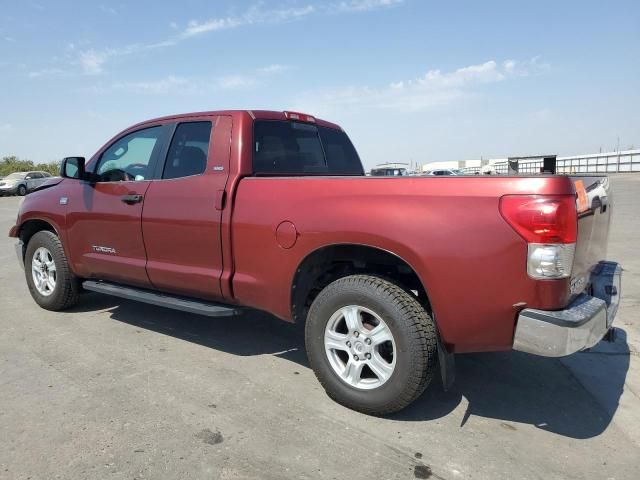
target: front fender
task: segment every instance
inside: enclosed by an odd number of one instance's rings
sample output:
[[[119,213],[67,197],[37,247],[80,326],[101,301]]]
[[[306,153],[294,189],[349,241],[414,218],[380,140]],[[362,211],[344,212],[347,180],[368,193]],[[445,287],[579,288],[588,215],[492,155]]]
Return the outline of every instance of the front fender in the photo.
[[[70,252],[68,251],[66,234],[66,205],[62,205],[59,200],[59,190],[56,188],[46,188],[48,189],[34,192],[26,196],[20,206],[16,223],[9,231],[9,237],[19,238],[23,236],[26,228],[32,221],[40,225],[34,225],[34,231],[30,235],[42,229],[50,229],[59,237],[67,258],[70,259]],[[43,224],[49,225],[45,228]]]

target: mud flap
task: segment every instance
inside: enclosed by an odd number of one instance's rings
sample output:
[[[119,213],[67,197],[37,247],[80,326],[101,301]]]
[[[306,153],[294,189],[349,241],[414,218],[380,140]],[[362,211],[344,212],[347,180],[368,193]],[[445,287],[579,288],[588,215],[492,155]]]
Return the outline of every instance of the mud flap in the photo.
[[[443,388],[445,392],[450,390],[455,380],[455,361],[454,354],[449,352],[443,344],[439,334],[438,337],[437,345],[438,351],[438,356]]]

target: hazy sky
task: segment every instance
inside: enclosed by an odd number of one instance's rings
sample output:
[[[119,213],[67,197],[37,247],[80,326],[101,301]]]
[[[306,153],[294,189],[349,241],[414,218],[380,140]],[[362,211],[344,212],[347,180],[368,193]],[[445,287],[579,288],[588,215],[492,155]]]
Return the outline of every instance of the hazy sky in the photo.
[[[90,155],[116,132],[138,121],[172,113],[233,108],[300,110],[341,124],[351,136],[367,167],[384,161],[419,162],[555,153],[565,155],[615,149],[619,138],[620,148],[640,147],[640,1],[513,1],[339,0],[219,1],[191,0],[169,1],[0,1],[0,156],[13,154],[38,161],[55,160],[68,155]]]

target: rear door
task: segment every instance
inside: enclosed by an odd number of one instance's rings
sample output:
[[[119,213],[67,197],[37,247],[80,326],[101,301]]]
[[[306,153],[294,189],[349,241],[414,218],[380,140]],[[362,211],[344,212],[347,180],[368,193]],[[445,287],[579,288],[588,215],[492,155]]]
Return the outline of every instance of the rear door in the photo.
[[[89,278],[96,278],[143,286],[151,286],[146,273],[146,256],[142,234],[141,219],[145,196],[155,173],[155,169],[159,155],[164,149],[168,127],[159,125],[141,129],[124,135],[111,144],[90,167],[97,179],[93,183],[80,181],[69,182],[68,197],[61,197],[60,202],[67,202],[67,231],[72,261],[79,275]]]
[[[578,235],[571,281],[571,294],[581,293],[589,284],[589,276],[594,267],[601,261],[606,260],[609,228],[613,203],[612,192],[608,177],[587,176],[583,177],[572,177],[576,185],[576,199],[578,214]]]
[[[230,116],[210,116],[186,120],[175,125],[171,141],[158,174],[159,180],[153,182],[146,194],[142,218],[142,224],[147,256],[147,273],[154,287],[160,290],[211,299],[222,298],[220,282],[223,266],[221,235],[222,210],[225,206],[225,188],[228,177],[232,120]]]

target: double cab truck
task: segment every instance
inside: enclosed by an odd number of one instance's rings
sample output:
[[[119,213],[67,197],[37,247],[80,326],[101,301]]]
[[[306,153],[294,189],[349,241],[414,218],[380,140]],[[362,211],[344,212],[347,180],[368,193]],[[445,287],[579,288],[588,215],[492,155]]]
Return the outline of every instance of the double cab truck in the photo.
[[[158,118],[131,126],[108,141],[92,158],[68,157],[62,161],[61,174],[25,197],[10,235],[17,239],[16,248],[32,298],[44,309],[63,310],[76,303],[84,291],[93,291],[215,317],[230,316],[254,308],[303,326],[309,363],[329,396],[346,406],[375,416],[399,411],[418,397],[439,372],[446,389],[453,379],[455,354],[512,349],[542,356],[564,356],[591,347],[614,332],[612,326],[620,296],[620,265],[606,261],[607,238],[613,203],[608,178],[600,176],[366,176],[357,153],[344,131],[337,125],[303,113],[264,111],[215,111]]]

